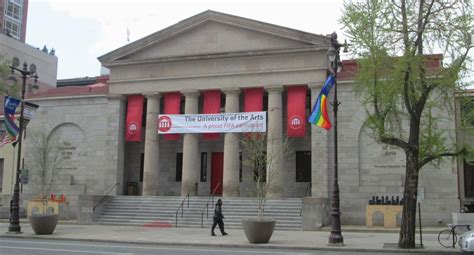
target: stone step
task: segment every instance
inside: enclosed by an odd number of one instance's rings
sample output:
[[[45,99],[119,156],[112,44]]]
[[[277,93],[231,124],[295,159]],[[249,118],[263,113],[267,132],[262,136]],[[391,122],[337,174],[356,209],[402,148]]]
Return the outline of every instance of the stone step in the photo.
[[[176,211],[182,203],[184,197],[160,197],[118,196],[112,198],[96,216],[95,222],[99,224],[127,225],[174,226],[176,219]],[[273,200],[267,200],[265,204],[265,217],[277,220],[276,229],[286,229],[301,230],[301,199],[291,199]],[[178,214],[178,227],[199,227],[203,224],[208,227],[212,224],[213,208],[213,203],[206,197],[190,197],[189,204],[185,200],[184,207]],[[223,208],[226,227],[235,228],[241,228],[241,218],[256,218],[256,202],[255,198],[225,198]],[[203,217],[203,210],[207,204],[209,205],[207,214],[204,210],[204,219]]]
[[[175,227],[173,222],[161,222],[153,224],[149,222],[143,221],[145,222],[135,221],[128,222],[118,221],[110,221],[106,222],[96,222],[96,224],[109,225],[131,225],[135,226],[140,225],[147,227]],[[187,225],[185,226],[178,223],[178,228],[182,227],[201,228],[208,229],[212,226],[212,222],[204,222],[203,224],[199,223]],[[275,230],[301,230],[301,227],[297,227],[290,225],[280,224],[277,222],[275,226]],[[233,224],[225,222],[225,229],[243,229],[240,222]]]

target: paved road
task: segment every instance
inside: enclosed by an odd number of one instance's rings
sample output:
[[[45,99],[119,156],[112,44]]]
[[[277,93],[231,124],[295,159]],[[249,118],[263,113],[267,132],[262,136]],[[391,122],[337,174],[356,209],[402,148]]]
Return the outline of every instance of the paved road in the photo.
[[[354,254],[358,255],[367,254],[381,254],[377,252],[373,253],[364,252],[360,253],[339,251],[321,251],[299,250],[263,249],[258,248],[254,249],[243,249],[215,247],[172,246],[148,245],[141,245],[121,243],[93,242],[64,241],[29,239],[24,239],[0,238],[0,254],[17,255],[75,255],[82,254],[87,255],[96,254],[137,255],[151,254],[182,255],[248,255],[267,255],[271,254],[282,255],[346,255]],[[399,253],[382,253],[389,255],[401,254]]]

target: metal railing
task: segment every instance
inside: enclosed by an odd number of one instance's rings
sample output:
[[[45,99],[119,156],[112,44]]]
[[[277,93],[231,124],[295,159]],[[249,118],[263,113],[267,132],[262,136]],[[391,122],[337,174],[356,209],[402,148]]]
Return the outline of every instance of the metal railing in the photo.
[[[175,216],[175,227],[178,227],[178,214],[181,209],[181,218],[183,218],[184,212],[184,204],[187,199],[187,208],[189,208],[189,199],[191,192],[185,196],[180,205],[176,211]]]
[[[115,183],[105,194],[99,201],[98,203],[94,205],[93,210],[94,212],[95,210],[105,199],[116,186],[120,185],[120,183]]]
[[[307,183],[307,184],[304,196],[305,197],[311,196],[312,183],[311,182]]]
[[[311,196],[312,183],[310,182],[311,183],[307,183],[307,184],[303,198],[304,197],[308,197],[308,195]],[[302,216],[303,208],[304,207],[301,207],[300,212],[300,214],[298,215]]]
[[[215,187],[208,200],[206,203],[206,204],[201,213],[201,228],[203,228],[203,222],[204,212],[206,212],[206,216],[208,219],[209,203],[212,199],[211,205],[214,205],[214,195],[218,188],[219,188],[220,184],[219,182],[216,187]]]

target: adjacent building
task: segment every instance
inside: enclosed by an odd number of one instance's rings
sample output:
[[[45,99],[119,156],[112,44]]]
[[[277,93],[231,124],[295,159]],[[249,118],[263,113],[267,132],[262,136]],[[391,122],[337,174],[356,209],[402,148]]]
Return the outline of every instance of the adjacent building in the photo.
[[[7,35],[12,37],[25,43],[26,33],[27,18],[28,8],[28,0],[0,0],[0,27]]]

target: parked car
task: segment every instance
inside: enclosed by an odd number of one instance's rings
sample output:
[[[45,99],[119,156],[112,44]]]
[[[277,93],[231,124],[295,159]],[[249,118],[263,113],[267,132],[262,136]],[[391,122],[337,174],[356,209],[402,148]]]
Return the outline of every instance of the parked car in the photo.
[[[474,254],[474,230],[469,230],[471,231],[467,231],[460,235],[459,238],[458,242],[461,248],[461,250],[463,253],[464,254]]]

